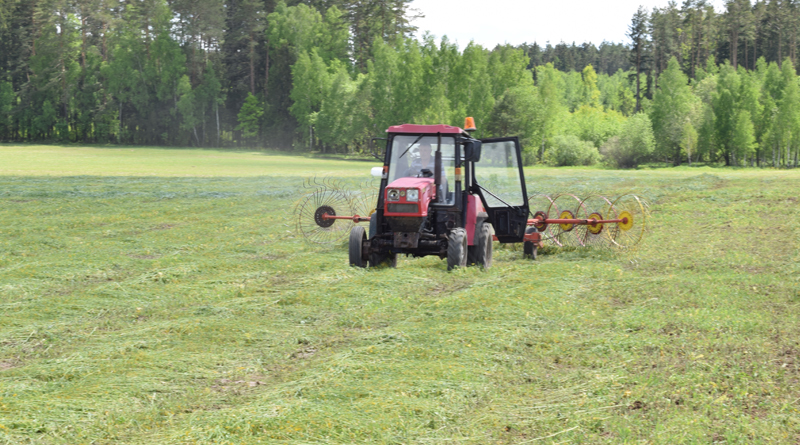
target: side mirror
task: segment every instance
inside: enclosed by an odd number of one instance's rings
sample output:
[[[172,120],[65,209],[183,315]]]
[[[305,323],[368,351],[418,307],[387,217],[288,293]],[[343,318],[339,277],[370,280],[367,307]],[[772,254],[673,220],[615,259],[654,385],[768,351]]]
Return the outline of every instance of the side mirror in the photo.
[[[371,176],[379,178],[384,178],[383,167],[372,167],[371,170]]]
[[[385,141],[389,139],[375,137],[370,140],[370,151],[373,156],[374,157],[378,160],[382,162],[384,162],[384,158],[383,153],[379,153],[376,146],[376,142],[377,140],[381,140]]]
[[[478,140],[472,140],[464,143],[464,160],[468,162],[479,162],[481,155],[481,149],[482,143]]]

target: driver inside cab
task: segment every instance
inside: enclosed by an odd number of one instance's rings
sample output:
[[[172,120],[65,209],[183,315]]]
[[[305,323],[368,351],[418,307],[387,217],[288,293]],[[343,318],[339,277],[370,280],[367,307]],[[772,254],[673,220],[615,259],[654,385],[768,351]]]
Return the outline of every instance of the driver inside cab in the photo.
[[[411,164],[405,176],[410,177],[434,177],[435,165],[435,157],[432,153],[432,148],[430,144],[424,142],[419,145],[418,152],[418,157],[412,160]],[[439,192],[444,197],[447,190],[447,178],[446,180],[444,165],[441,165],[441,183]]]
[[[419,156],[412,160],[411,164],[405,176],[416,177],[433,177],[435,168],[435,158],[432,154],[432,149],[430,144],[426,143],[421,143],[417,151]],[[445,175],[443,166],[442,169],[442,178],[444,179]]]

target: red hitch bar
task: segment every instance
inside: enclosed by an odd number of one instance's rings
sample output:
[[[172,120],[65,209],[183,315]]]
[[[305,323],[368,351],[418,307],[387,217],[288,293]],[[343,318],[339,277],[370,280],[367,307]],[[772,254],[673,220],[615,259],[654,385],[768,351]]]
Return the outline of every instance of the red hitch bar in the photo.
[[[619,223],[628,224],[628,218],[604,220],[600,220],[592,218],[588,219],[544,219],[534,218],[527,221],[527,225],[540,225],[543,223],[548,224],[564,224],[587,225],[591,225],[611,223]]]
[[[369,217],[362,217],[358,215],[350,216],[333,216],[325,213],[322,215],[322,219],[327,220],[351,220],[355,223],[363,222],[367,222],[372,219]]]

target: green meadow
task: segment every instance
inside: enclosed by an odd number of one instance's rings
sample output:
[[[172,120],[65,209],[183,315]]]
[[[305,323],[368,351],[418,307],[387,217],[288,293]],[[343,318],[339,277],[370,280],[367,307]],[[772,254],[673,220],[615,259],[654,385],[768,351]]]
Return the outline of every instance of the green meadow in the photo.
[[[330,246],[310,245],[295,229],[294,204],[310,191],[302,185],[308,176],[335,177],[355,187],[369,177],[370,162],[321,159],[270,152],[178,149],[0,145],[0,444],[340,444],[741,443],[800,443],[800,171],[689,167],[624,171],[582,168],[527,168],[528,192],[620,195],[634,192],[649,203],[646,239],[632,252],[597,249],[549,249],[536,260],[524,259],[521,246],[496,246],[492,269],[465,268],[448,273],[444,260],[400,258],[397,268],[357,269],[349,267],[345,241]]]

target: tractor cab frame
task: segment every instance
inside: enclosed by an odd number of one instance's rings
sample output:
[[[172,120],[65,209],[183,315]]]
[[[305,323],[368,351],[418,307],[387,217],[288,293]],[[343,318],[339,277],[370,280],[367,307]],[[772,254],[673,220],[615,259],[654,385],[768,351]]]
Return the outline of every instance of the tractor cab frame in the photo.
[[[404,254],[416,257],[434,255],[447,259],[448,269],[473,263],[487,268],[491,266],[493,238],[502,243],[520,243],[525,235],[529,209],[521,158],[521,150],[518,138],[510,137],[477,140],[462,128],[444,125],[416,125],[406,124],[388,128],[379,192],[375,210],[369,220],[369,233],[361,226],[354,226],[350,233],[349,252],[351,265],[362,267],[384,264],[396,265],[397,255]]]

